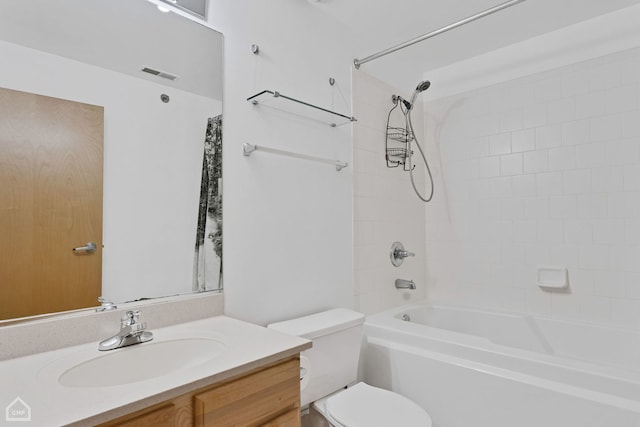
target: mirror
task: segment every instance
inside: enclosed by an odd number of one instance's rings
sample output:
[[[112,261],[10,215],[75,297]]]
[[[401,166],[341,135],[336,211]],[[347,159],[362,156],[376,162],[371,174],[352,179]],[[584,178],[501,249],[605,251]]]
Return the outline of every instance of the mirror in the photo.
[[[0,72],[0,106],[6,113],[0,115],[0,130],[8,131],[11,143],[0,134],[0,251],[0,320],[96,306],[96,294],[116,303],[222,289],[221,242],[222,34],[176,13],[163,13],[148,0],[67,0],[58,3],[47,0],[0,0],[0,54],[4,60]],[[80,226],[82,233],[74,238],[50,237],[42,230],[42,223],[56,223],[58,229],[80,224],[90,209],[102,214],[94,225]],[[99,159],[92,167],[71,150],[56,158],[53,150],[69,140],[78,128],[85,133],[75,139]],[[71,291],[60,289],[51,279],[62,276],[61,258],[72,263],[64,282],[79,279],[78,289]],[[64,306],[70,295],[85,295],[85,302],[73,307]],[[79,196],[80,187],[96,196],[86,209],[88,197]],[[31,143],[26,134],[37,128],[40,142]],[[24,283],[15,279],[20,270],[33,275]],[[90,273],[80,272],[83,264],[98,264]],[[63,209],[55,212],[48,203],[62,201]],[[22,205],[29,205],[29,214],[17,213]],[[28,190],[21,177],[27,177],[34,189]],[[61,177],[61,184],[53,184],[53,175]],[[97,277],[97,287],[89,284],[91,277]],[[31,122],[17,124],[26,116]],[[22,252],[29,258],[17,261]],[[26,304],[36,307],[25,311]]]

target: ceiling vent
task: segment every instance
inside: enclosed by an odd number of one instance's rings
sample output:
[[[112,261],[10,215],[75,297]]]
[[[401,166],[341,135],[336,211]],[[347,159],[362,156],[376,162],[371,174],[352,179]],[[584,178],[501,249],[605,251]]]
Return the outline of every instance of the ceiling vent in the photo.
[[[163,78],[170,80],[175,80],[179,77],[178,76],[162,71],[154,69],[148,67],[144,67],[141,71],[150,74]]]

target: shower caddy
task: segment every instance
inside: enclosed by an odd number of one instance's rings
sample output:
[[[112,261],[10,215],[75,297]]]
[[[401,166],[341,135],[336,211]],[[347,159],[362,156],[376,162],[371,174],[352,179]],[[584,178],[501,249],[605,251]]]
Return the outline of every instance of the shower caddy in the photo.
[[[415,138],[407,121],[406,108],[400,97],[393,95],[392,98],[394,105],[389,112],[386,127],[385,156],[387,167],[392,168],[396,168],[402,166],[405,171],[410,171],[407,161],[413,154],[409,144],[416,139]],[[400,126],[399,123],[404,123],[404,126]]]

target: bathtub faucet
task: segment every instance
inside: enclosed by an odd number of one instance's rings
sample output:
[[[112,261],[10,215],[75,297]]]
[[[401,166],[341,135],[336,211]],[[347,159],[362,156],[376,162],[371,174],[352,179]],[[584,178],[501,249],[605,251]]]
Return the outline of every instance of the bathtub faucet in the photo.
[[[395,282],[395,287],[398,289],[409,289],[413,290],[417,288],[414,281],[412,280],[396,279]]]

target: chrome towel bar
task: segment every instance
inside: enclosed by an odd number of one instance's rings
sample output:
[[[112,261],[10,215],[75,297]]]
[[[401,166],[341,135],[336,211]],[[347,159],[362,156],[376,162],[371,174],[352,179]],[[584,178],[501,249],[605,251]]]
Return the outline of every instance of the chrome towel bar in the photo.
[[[298,153],[256,145],[244,142],[243,145],[243,154],[246,156],[250,156],[255,151],[262,151],[275,154],[307,160],[328,164],[334,165],[337,172],[348,166],[348,163],[337,160],[335,160],[324,158]]]

